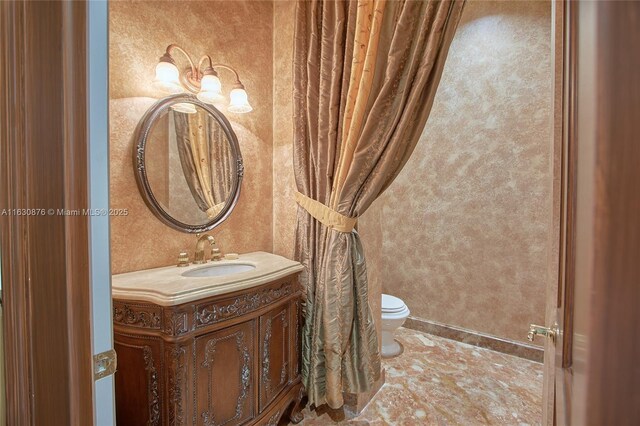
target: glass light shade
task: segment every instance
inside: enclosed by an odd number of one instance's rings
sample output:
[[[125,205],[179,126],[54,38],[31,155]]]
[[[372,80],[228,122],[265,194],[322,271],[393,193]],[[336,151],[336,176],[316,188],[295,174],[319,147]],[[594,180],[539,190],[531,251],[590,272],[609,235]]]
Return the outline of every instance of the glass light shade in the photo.
[[[221,83],[218,77],[214,75],[204,75],[201,80],[201,87],[199,92],[196,97],[201,101],[208,104],[218,104],[224,101],[225,99],[221,92]]]
[[[247,113],[253,110],[248,101],[248,96],[245,90],[240,88],[233,88],[230,93],[230,103],[227,109],[229,112],[238,113]]]
[[[171,107],[174,111],[182,113],[190,114],[194,114],[198,112],[197,111],[194,105],[190,103],[177,103]]]
[[[153,82],[154,87],[164,92],[174,94],[181,93],[184,91],[179,82],[179,73],[178,69],[174,64],[167,62],[159,62],[156,67],[155,72],[155,79]]]

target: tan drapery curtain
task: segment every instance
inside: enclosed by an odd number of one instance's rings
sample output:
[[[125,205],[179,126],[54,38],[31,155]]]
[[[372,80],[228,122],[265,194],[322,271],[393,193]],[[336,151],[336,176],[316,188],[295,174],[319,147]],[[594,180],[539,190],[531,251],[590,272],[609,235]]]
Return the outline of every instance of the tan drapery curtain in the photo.
[[[313,210],[314,217],[305,209],[311,202],[301,203],[297,215],[295,256],[305,267],[301,280],[305,288],[302,376],[310,401],[317,406],[325,403],[336,409],[343,404],[342,392],[357,393],[367,391],[380,376],[380,359],[376,333],[368,302],[366,262],[358,234],[323,224],[318,218],[333,215],[354,218],[360,216],[393,180],[410,156],[424,127],[431,108],[450,44],[461,15],[464,1],[386,1],[382,0],[332,1],[311,0],[297,2],[294,56],[294,171],[300,201],[309,198],[323,205],[324,213]]]
[[[217,206],[218,205],[224,206],[229,196],[233,182],[232,165],[233,157],[231,153],[231,146],[221,126],[211,117],[207,117],[209,139],[210,179],[213,198]]]
[[[231,163],[230,146],[222,129],[204,110],[193,114],[180,113],[173,111],[176,134],[176,138],[181,165],[190,190],[199,208],[206,213],[209,218],[215,217],[223,208],[231,188]]]

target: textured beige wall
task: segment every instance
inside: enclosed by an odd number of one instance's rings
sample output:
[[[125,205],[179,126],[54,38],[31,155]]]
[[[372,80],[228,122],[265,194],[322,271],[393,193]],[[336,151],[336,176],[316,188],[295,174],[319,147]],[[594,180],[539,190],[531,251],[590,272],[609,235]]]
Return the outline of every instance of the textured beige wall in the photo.
[[[473,1],[468,3],[452,45],[430,118],[415,152],[398,178],[379,201],[382,221],[382,251],[368,253],[369,261],[384,264],[383,291],[403,298],[415,316],[516,340],[524,340],[530,322],[543,321],[549,254],[554,247],[550,237],[552,198],[552,117],[551,22],[549,2],[495,2]],[[364,217],[361,223],[362,233],[375,232],[377,218]]]
[[[292,161],[293,155],[293,104],[292,99],[293,77],[293,44],[295,5],[293,1],[282,0],[274,2],[273,51],[273,180],[274,185],[273,206],[274,221],[273,232],[273,253],[292,258],[295,233],[295,226],[297,206],[294,199],[295,184]]]
[[[129,216],[113,217],[111,223],[112,273],[117,273],[173,264],[180,250],[187,249],[192,253],[195,246],[195,236],[176,232],[159,222],[145,206],[135,183],[131,155],[133,130],[144,112],[161,94],[151,87],[157,61],[169,43],[177,43],[197,58],[204,54],[210,54],[216,62],[227,63],[237,68],[246,87],[254,111],[248,114],[227,114],[238,136],[246,167],[241,196],[236,209],[227,221],[213,231],[223,251],[247,252],[259,250],[271,251],[273,246],[272,177],[272,78],[273,62],[272,49],[273,3],[264,1],[179,2],[175,1],[135,2],[110,2],[110,116],[111,204],[113,208],[129,208]],[[224,90],[229,91],[234,79],[222,70],[220,74]],[[175,57],[180,69],[187,66],[186,60],[176,52]]]

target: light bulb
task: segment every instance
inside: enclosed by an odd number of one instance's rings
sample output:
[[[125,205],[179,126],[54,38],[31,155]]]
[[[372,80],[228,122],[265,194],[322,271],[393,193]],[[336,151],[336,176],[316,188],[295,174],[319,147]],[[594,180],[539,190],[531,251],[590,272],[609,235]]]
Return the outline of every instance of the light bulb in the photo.
[[[247,113],[253,110],[248,101],[248,96],[246,92],[243,88],[233,88],[230,93],[230,103],[227,109],[229,112],[238,113]]]
[[[155,71],[155,79],[153,82],[154,87],[164,92],[172,94],[182,93],[184,91],[179,82],[179,72],[177,67],[173,63],[161,61],[157,65]]]
[[[199,92],[196,97],[201,101],[208,104],[218,104],[224,101],[224,97],[221,92],[221,83],[219,79],[216,75],[204,75],[201,80],[201,87]]]
[[[173,110],[177,112],[189,114],[193,114],[197,113],[197,111],[194,105],[190,103],[177,103],[171,106]]]

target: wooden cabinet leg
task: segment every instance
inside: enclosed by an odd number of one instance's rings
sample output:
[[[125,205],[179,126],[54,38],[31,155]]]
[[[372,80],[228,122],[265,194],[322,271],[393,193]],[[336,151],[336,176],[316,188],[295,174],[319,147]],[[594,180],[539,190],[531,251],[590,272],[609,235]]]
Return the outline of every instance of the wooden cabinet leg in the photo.
[[[302,410],[304,408],[301,403],[305,393],[304,386],[300,383],[299,388],[298,395],[292,408],[289,416],[291,423],[296,424],[302,421],[303,417]]]

